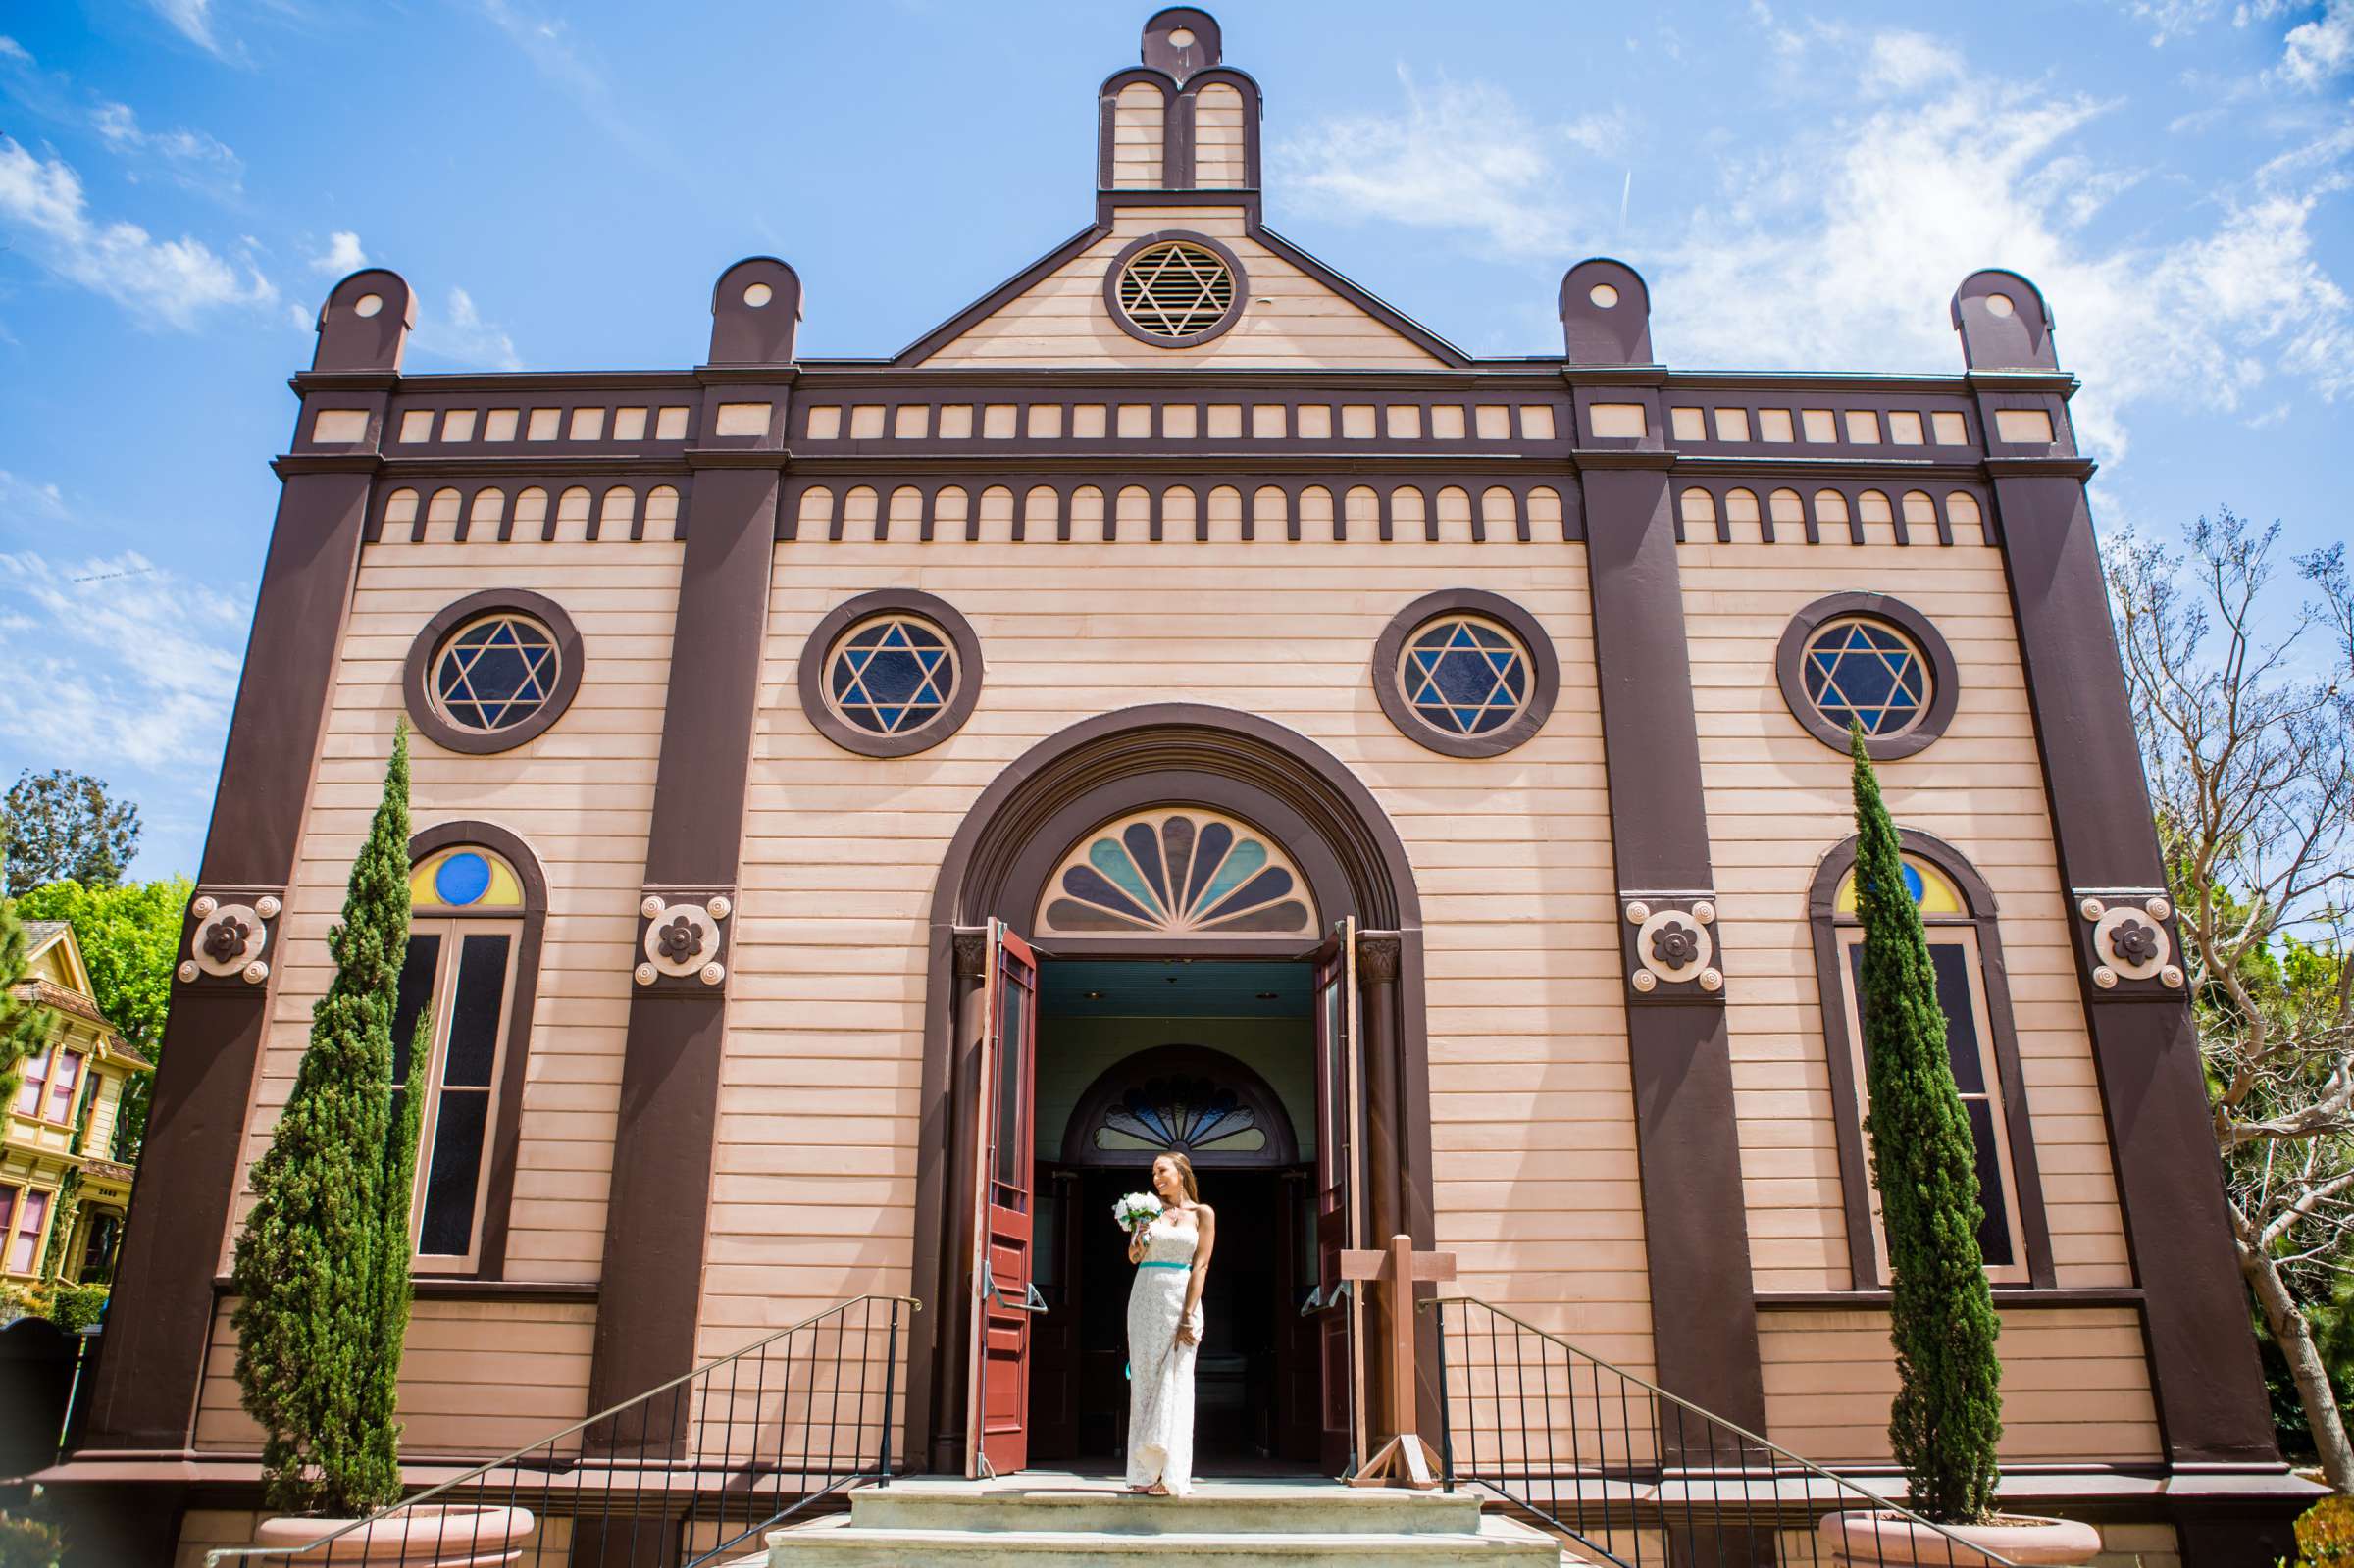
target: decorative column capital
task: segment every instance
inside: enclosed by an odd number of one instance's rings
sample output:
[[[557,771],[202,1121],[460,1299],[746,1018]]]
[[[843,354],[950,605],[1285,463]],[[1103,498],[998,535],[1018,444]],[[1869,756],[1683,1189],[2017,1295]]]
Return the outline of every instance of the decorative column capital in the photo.
[[[1403,939],[1397,932],[1358,932],[1356,942],[1356,960],[1360,986],[1394,985],[1399,977]]]
[[[958,928],[953,933],[953,953],[955,974],[963,978],[979,978],[985,971],[989,943],[987,930],[977,928]]]

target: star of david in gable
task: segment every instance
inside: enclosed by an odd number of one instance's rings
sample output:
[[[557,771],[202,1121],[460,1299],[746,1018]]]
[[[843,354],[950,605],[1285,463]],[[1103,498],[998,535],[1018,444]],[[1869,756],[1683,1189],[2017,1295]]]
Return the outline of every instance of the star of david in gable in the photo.
[[[1807,694],[1825,717],[1843,729],[1852,717],[1868,735],[1894,734],[1908,728],[1925,710],[1928,699],[1927,663],[1908,641],[1891,629],[1861,620],[1838,621],[1816,635],[1806,649],[1804,670]]]
[[[1171,337],[1186,336],[1214,325],[1234,303],[1234,277],[1216,256],[1193,246],[1175,243],[1150,249],[1130,262],[1121,278],[1120,295],[1123,309],[1140,329]]]
[[[557,651],[551,633],[532,620],[518,615],[494,615],[462,629],[446,645],[436,666],[435,693],[451,723],[476,731],[494,732],[526,722],[549,700],[557,678]]]
[[[954,690],[956,675],[952,651],[940,632],[917,621],[894,616],[854,630],[838,646],[831,666],[829,687],[835,707],[845,721],[875,733],[897,734],[923,726],[947,708]]]
[[[1457,617],[1444,620],[1418,633],[1407,646],[1400,673],[1407,701],[1417,716],[1441,731],[1467,735],[1486,733],[1510,722],[1525,705],[1529,681],[1527,658],[1514,641],[1499,630],[1468,618]]]

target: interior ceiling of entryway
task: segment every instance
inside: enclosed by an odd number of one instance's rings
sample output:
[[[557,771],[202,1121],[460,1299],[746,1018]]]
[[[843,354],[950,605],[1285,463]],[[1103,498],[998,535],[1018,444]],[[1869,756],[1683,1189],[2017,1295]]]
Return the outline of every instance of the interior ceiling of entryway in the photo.
[[[1083,1017],[1179,1017],[1202,1018],[1306,1017],[1311,1009],[1312,977],[1307,963],[1207,961],[1189,963],[1067,960],[1043,962],[1041,980],[1043,1014]]]

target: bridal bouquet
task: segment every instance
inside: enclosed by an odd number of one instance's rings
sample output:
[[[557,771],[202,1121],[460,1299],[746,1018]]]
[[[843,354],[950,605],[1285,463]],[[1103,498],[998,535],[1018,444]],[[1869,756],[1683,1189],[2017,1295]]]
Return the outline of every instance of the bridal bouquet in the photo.
[[[1114,1219],[1126,1232],[1133,1233],[1148,1225],[1161,1213],[1162,1205],[1153,1195],[1142,1192],[1132,1192],[1118,1199],[1113,1206]]]

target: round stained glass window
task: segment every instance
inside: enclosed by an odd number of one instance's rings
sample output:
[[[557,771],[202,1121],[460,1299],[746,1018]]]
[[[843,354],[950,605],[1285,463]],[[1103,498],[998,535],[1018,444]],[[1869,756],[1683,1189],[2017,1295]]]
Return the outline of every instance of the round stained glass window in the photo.
[[[845,724],[878,736],[900,736],[922,730],[949,710],[957,689],[959,670],[953,642],[941,629],[916,616],[890,614],[861,621],[836,641],[826,661],[825,689],[828,704]]]
[[[557,637],[534,617],[511,611],[500,611],[475,618],[446,639],[435,661],[432,676],[432,698],[440,715],[459,730],[491,735],[520,727],[537,717],[555,695],[561,674]]]
[[[1532,688],[1531,660],[1517,637],[1501,625],[1480,616],[1455,615],[1429,622],[1407,638],[1401,654],[1397,677],[1409,711],[1422,722],[1450,736],[1483,736],[1503,729],[1525,711]]]
[[[1914,641],[1888,623],[1866,617],[1846,617],[1830,621],[1817,630],[1805,646],[1802,674],[1804,693],[1823,718],[1843,733],[1854,722],[1870,737],[1898,736],[1917,727],[1928,711],[1934,694],[1930,663]]]

